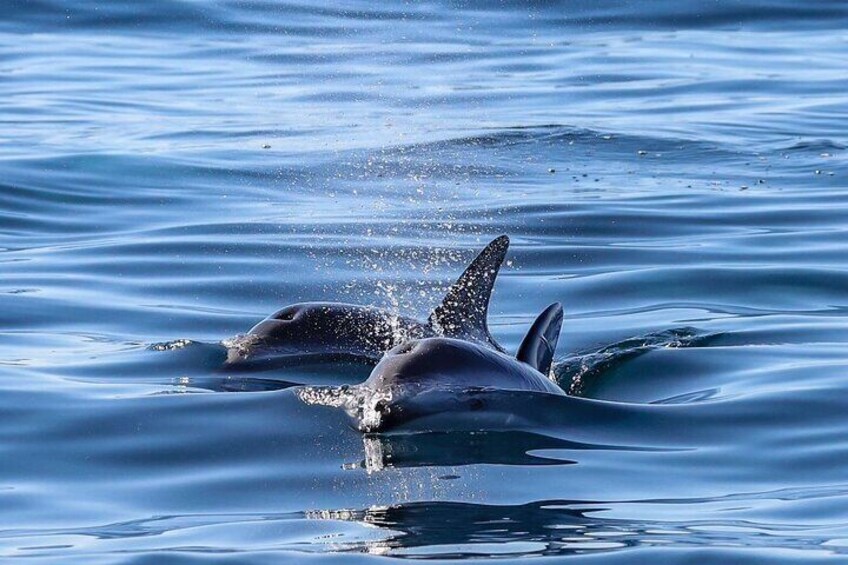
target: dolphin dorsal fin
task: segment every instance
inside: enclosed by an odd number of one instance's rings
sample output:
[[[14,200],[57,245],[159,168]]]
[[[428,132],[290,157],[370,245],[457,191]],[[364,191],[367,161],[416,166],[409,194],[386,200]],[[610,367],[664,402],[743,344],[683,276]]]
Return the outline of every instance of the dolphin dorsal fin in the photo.
[[[547,307],[536,319],[521,344],[516,356],[518,360],[528,364],[546,376],[549,374],[563,321],[563,310],[561,304],[557,302]]]
[[[442,302],[429,317],[428,322],[435,331],[443,336],[477,341],[488,345],[503,353],[503,348],[494,341],[488,329],[487,322],[488,305],[496,278],[509,246],[509,239],[505,234],[489,243],[471,263],[448,291]]]

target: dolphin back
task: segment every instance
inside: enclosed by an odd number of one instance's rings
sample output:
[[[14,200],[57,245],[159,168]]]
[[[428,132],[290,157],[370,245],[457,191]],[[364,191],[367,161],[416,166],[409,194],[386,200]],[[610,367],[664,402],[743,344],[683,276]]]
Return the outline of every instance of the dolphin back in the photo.
[[[487,320],[488,307],[493,287],[509,246],[509,239],[505,234],[494,240],[478,255],[450,288],[442,302],[429,317],[428,323],[437,333],[446,337],[471,340],[486,344],[501,352],[505,352],[504,348],[495,342],[488,329]]]
[[[560,333],[563,320],[563,310],[561,304],[557,302],[550,305],[538,316],[520,345],[516,358],[536,369],[544,375],[549,374]]]

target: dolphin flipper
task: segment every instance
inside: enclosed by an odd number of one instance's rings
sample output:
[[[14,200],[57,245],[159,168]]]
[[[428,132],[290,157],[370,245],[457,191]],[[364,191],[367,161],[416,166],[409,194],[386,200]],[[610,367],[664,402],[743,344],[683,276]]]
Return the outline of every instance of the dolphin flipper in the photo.
[[[488,306],[494,283],[509,246],[509,239],[505,234],[494,240],[479,254],[451,287],[442,302],[429,317],[428,322],[438,334],[448,337],[475,340],[489,345],[498,351],[505,352],[503,348],[495,342],[488,329],[487,322]]]
[[[549,375],[563,320],[563,310],[561,304],[557,302],[550,305],[538,316],[520,345],[516,358],[521,361],[530,365],[545,375]]]

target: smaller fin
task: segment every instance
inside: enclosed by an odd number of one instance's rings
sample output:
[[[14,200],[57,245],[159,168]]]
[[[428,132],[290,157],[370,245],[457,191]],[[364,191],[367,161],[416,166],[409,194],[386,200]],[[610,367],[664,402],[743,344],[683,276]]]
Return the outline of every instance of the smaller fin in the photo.
[[[429,325],[442,336],[476,341],[488,345],[501,352],[506,351],[495,342],[488,329],[487,320],[488,306],[495,281],[509,246],[509,236],[503,235],[491,241],[471,263],[448,291],[441,304],[433,311],[428,320]]]
[[[520,345],[516,358],[520,361],[528,364],[546,376],[549,374],[563,321],[563,310],[561,304],[557,302],[550,305],[538,316]]]

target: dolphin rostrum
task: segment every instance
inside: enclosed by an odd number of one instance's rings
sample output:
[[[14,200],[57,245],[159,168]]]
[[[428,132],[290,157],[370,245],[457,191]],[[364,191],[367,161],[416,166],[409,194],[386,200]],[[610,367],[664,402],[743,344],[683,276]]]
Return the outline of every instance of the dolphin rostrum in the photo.
[[[443,301],[424,322],[371,306],[325,302],[309,302],[290,305],[270,315],[245,334],[224,342],[228,349],[227,364],[246,364],[265,361],[282,356],[319,355],[361,359],[376,363],[387,350],[409,340],[440,336],[470,341],[500,352],[505,350],[492,338],[487,325],[487,313],[492,290],[509,245],[509,238],[503,235],[490,242],[449,289]]]
[[[563,320],[562,306],[555,302],[541,313],[522,342],[517,358],[473,342],[445,337],[424,338],[409,341],[389,350],[363,384],[345,388],[360,401],[344,405],[362,432],[386,431],[402,425],[412,424],[417,428],[429,429],[439,416],[449,413],[463,412],[462,419],[473,429],[484,429],[492,425],[509,425],[517,417],[507,411],[487,410],[486,394],[494,392],[526,392],[565,395],[564,391],[548,376]]]

